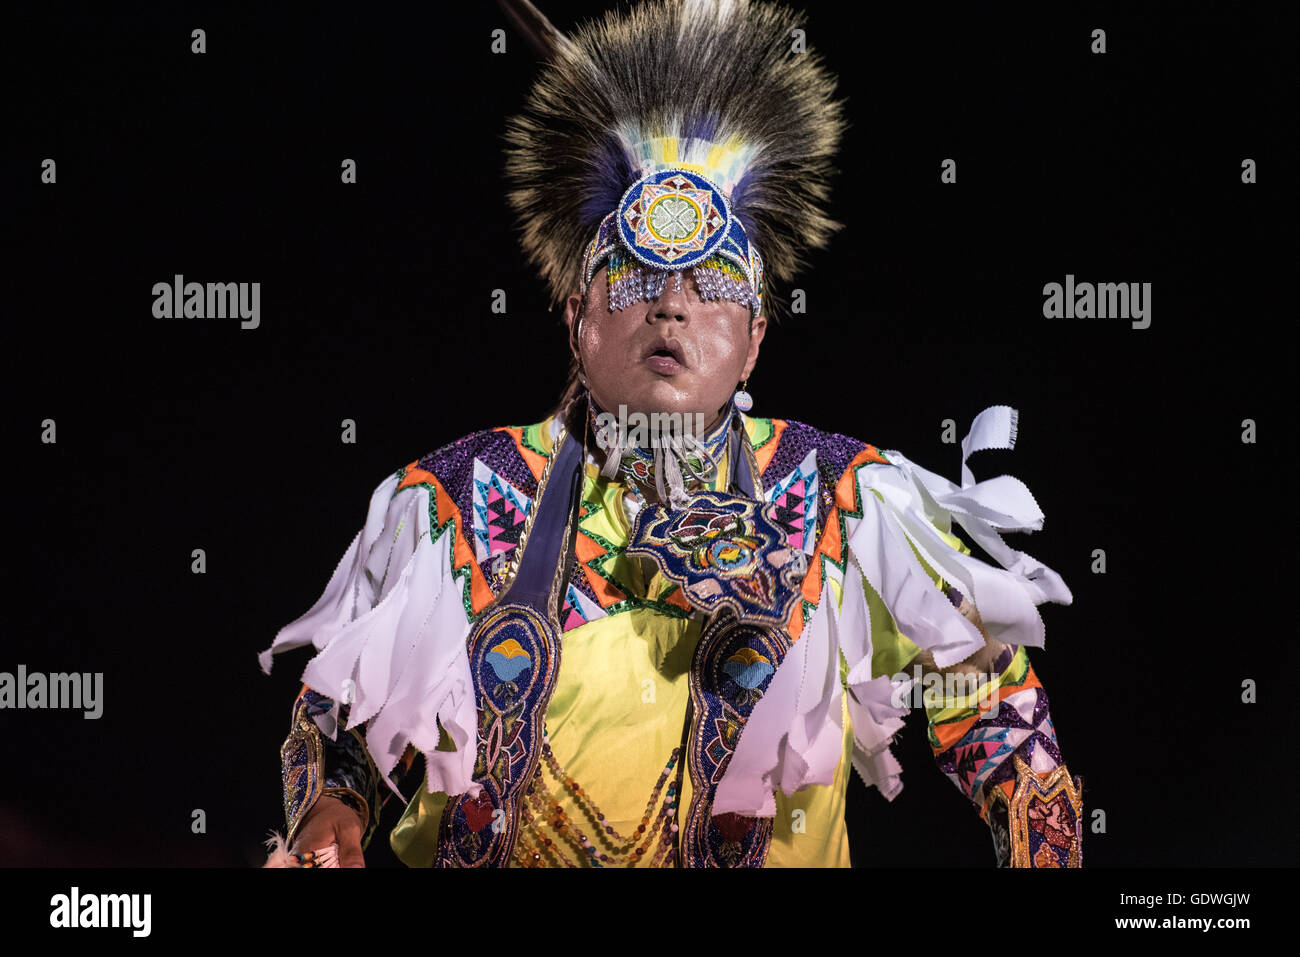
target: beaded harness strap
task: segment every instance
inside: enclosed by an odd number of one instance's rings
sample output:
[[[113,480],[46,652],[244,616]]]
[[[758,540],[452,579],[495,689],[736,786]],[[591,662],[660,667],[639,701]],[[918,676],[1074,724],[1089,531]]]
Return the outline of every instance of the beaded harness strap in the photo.
[[[536,771],[542,740],[542,720],[558,675],[560,660],[559,596],[563,593],[567,567],[571,558],[583,473],[584,445],[566,432],[557,439],[557,448],[539,482],[538,505],[520,539],[521,558],[512,581],[481,615],[468,637],[468,653],[478,704],[477,756],[472,776],[479,792],[451,797],[441,817],[436,867],[508,866],[519,831],[519,809],[524,789]]]

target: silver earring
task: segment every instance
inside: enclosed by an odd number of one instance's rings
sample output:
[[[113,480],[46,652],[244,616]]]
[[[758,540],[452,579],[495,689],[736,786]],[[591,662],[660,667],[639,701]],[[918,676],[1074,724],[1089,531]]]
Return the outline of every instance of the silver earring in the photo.
[[[743,413],[748,412],[753,406],[753,397],[746,391],[747,379],[741,384],[741,388],[736,391],[733,397],[734,403],[737,409]]]

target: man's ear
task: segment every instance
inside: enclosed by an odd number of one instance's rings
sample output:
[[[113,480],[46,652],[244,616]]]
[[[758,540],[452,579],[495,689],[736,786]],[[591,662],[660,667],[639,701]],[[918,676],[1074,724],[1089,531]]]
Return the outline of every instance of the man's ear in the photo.
[[[582,296],[575,291],[566,298],[564,306],[564,323],[572,330],[576,321],[581,312],[582,302]]]
[[[750,376],[757,361],[761,344],[764,338],[767,326],[767,318],[761,314],[753,319],[746,362],[743,369],[742,379],[746,379]]]
[[[580,360],[578,336],[583,308],[583,297],[575,291],[567,297],[564,307],[564,321],[569,333],[569,344],[571,352],[575,360]]]

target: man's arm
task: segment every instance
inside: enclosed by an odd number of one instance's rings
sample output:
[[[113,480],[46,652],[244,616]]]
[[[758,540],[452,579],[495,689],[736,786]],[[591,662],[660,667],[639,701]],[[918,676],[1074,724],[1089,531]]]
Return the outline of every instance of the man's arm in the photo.
[[[334,740],[320,730],[315,717],[331,711],[334,702],[304,685],[293,705],[291,728],[281,750],[287,835],[286,843],[300,853],[317,850],[337,842],[341,866],[364,866],[364,852],[377,828],[382,809],[391,793],[384,785],[366,748],[362,730],[337,731]],[[397,785],[411,765],[413,754],[410,748],[390,778]],[[343,703],[338,710],[339,727],[346,724],[349,706]]]
[[[947,587],[944,592],[959,610],[986,638],[985,647],[964,661],[940,670],[926,651],[916,658],[917,663],[944,676],[944,700],[927,704],[930,745],[940,768],[975,806],[992,831],[998,866],[1027,867],[1081,867],[1082,820],[1081,779],[1071,777],[1061,757],[1045,694],[1023,647],[1008,646],[990,637],[974,605],[955,588]]]

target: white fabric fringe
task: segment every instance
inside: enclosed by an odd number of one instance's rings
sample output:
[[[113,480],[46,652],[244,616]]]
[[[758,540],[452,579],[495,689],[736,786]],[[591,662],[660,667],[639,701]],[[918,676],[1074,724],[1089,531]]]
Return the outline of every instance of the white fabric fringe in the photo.
[[[894,683],[889,676],[871,677],[872,641],[864,578],[880,597],[903,635],[932,655],[939,669],[958,663],[985,646],[984,638],[935,586],[912,550],[974,603],[992,637],[1008,644],[1043,646],[1044,627],[1035,605],[1048,601],[1070,605],[1073,597],[1060,576],[1028,555],[1006,546],[998,532],[1041,530],[1044,516],[1024,483],[1006,474],[977,484],[965,461],[976,450],[1014,447],[1018,415],[1010,406],[993,406],[978,414],[962,444],[962,486],[956,485],[891,450],[881,453],[892,465],[871,463],[856,470],[862,518],[845,518],[849,567],[838,608],[829,581],[824,581],[818,607],[751,714],[716,793],[712,814],[732,812],[763,817],[775,815],[775,788],[789,795],[807,785],[832,783],[843,739],[839,653],[848,663],[849,707],[854,740],[853,763],[860,776],[891,801],[901,789],[900,767],[887,746],[906,718],[911,679]],[[954,520],[1003,568],[995,568],[952,547],[935,530],[950,534]]]
[[[470,628],[459,581],[452,575],[452,530],[448,526],[435,543],[430,536],[429,490],[415,485],[394,494],[398,481],[396,474],[379,485],[371,499],[366,523],[337,567],[320,599],[306,614],[280,630],[272,645],[258,656],[264,671],[270,672],[272,655],[311,644],[319,651],[303,671],[302,682],[335,702],[334,710],[315,719],[323,732],[335,738],[339,703],[350,703],[349,726],[365,725],[366,744],[386,785],[401,796],[387,776],[411,744],[425,756],[429,791],[476,796],[481,787],[471,781],[477,743],[477,711],[466,645]],[[457,750],[437,751],[439,721]]]
[[[911,682],[871,676],[872,643],[864,577],[885,603],[901,632],[945,667],[968,657],[985,644],[976,627],[955,609],[918,563],[912,548],[976,605],[990,634],[1005,643],[1042,646],[1044,631],[1036,604],[1073,601],[1058,574],[1003,542],[998,532],[1041,530],[1043,515],[1023,482],[1006,475],[976,483],[965,461],[974,450],[1014,447],[1016,410],[996,405],[978,415],[962,444],[962,486],[922,468],[895,451],[882,452],[892,465],[869,464],[856,471],[863,517],[845,519],[849,567],[838,606],[825,580],[818,608],[752,713],[717,792],[713,813],[775,814],[774,788],[790,794],[807,785],[832,783],[843,737],[839,654],[848,662],[855,770],[890,800],[901,790],[900,767],[887,746],[903,724]],[[428,490],[415,485],[394,494],[399,480],[393,475],[374,491],[365,523],[312,609],[284,628],[258,659],[269,674],[273,654],[312,644],[318,651],[301,676],[307,685],[336,702],[336,709],[315,719],[332,739],[337,732],[337,702],[351,703],[350,724],[364,725],[367,744],[385,783],[409,743],[425,755],[429,791],[476,796],[480,789],[471,779],[477,744],[477,711],[466,645],[470,627],[459,582],[452,574],[451,528],[432,541]],[[993,567],[956,550],[934,531],[949,533],[954,520],[1003,568]],[[457,750],[437,752],[439,722]]]

